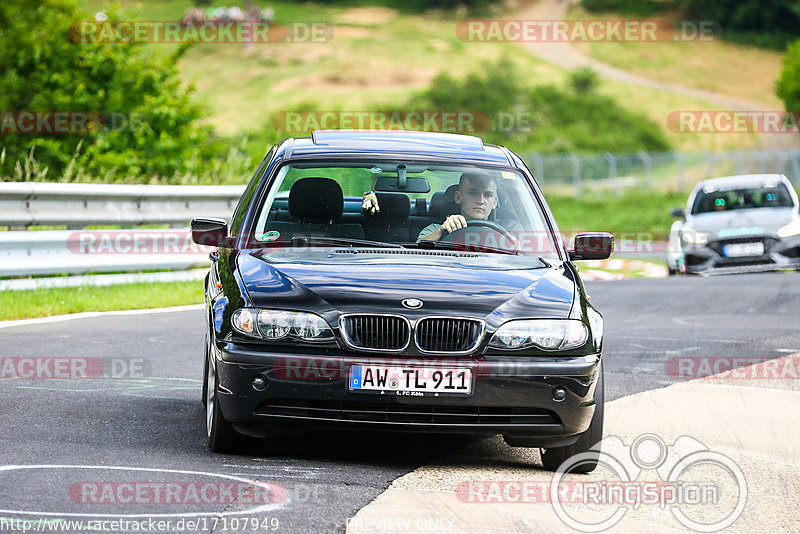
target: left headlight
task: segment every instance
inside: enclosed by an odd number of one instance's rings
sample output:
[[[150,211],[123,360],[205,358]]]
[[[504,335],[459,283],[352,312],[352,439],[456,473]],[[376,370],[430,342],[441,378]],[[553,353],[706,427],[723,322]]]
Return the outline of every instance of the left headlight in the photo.
[[[800,234],[800,219],[793,221],[777,230],[777,234],[780,238],[784,238]]]
[[[235,330],[247,335],[261,338],[266,340],[275,341],[290,338],[301,341],[316,342],[332,341],[334,338],[333,333],[326,321],[321,317],[313,313],[263,309],[253,309],[243,308],[233,313],[232,322]]]
[[[562,320],[536,319],[534,320],[516,320],[505,323],[498,328],[489,343],[490,347],[499,349],[514,350],[535,346],[545,350],[560,350],[578,347],[586,343],[588,336],[587,327],[579,320]]]
[[[706,243],[708,240],[708,234],[701,232],[695,230],[688,226],[684,226],[680,231],[680,236],[683,241],[687,243],[702,244]]]

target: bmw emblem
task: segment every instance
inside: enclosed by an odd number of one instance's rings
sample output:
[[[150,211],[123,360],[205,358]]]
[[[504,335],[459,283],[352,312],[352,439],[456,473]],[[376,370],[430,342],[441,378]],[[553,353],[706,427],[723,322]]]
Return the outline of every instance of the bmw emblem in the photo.
[[[410,309],[417,309],[423,307],[423,302],[419,299],[413,298],[403,299],[402,304],[403,306]]]

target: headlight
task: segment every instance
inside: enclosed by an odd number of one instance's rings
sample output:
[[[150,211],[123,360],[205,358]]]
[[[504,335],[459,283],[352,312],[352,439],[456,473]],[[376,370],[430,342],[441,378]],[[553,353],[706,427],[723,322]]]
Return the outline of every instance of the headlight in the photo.
[[[702,244],[708,242],[708,235],[705,233],[697,231],[685,225],[680,232],[681,239],[685,242],[689,243]]]
[[[489,343],[490,347],[501,349],[522,349],[533,346],[548,350],[568,349],[584,345],[588,337],[587,329],[581,321],[575,320],[543,320],[516,320],[507,322],[499,327]]]
[[[799,234],[800,234],[800,219],[793,221],[777,230],[777,235],[782,238],[784,238]]]
[[[315,314],[303,312],[242,308],[233,313],[232,322],[235,329],[241,333],[271,341],[293,338],[299,340],[312,342],[331,341],[335,338],[330,328],[323,318]]]
[[[232,324],[236,330],[242,333],[253,335],[255,330],[254,310],[244,308],[235,311],[232,317]]]

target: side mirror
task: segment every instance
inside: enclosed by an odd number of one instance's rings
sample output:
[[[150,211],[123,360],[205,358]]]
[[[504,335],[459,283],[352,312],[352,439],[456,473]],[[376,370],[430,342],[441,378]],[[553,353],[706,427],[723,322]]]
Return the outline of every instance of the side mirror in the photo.
[[[578,233],[574,238],[573,249],[568,250],[570,260],[600,260],[609,258],[613,252],[614,246],[614,237],[611,233],[603,232]]]
[[[685,220],[686,215],[685,211],[681,208],[676,208],[672,210],[671,211],[671,216],[675,218],[683,219]]]
[[[229,242],[227,222],[223,219],[209,218],[194,218],[191,223],[191,229],[192,239],[196,244],[206,246],[228,246]]]

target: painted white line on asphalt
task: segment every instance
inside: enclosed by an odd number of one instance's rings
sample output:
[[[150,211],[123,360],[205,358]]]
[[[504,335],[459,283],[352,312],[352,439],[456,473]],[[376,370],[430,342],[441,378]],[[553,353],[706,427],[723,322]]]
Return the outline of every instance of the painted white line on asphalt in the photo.
[[[205,304],[196,304],[190,305],[132,310],[122,310],[95,312],[85,312],[52,316],[38,318],[4,321],[0,321],[0,328],[5,328],[35,324],[40,324],[70,320],[97,317],[107,315],[137,315],[174,312],[194,310],[199,310],[204,308]]]
[[[0,513],[20,515],[34,515],[53,517],[79,517],[142,518],[193,517],[223,516],[262,513],[282,508],[288,501],[282,503],[274,504],[266,504],[242,510],[232,510],[226,509],[222,511],[202,512],[133,514],[71,513],[47,512],[36,511],[0,509]],[[264,487],[264,483],[239,476],[199,471],[153,468],[117,466],[75,465],[58,465],[37,464],[33,465],[10,465],[0,466],[0,472],[25,470],[48,469],[98,470],[167,473],[172,473],[188,475],[197,475],[220,478],[253,485]]]

